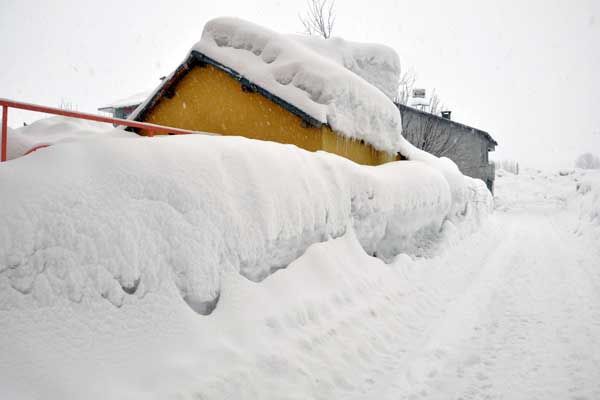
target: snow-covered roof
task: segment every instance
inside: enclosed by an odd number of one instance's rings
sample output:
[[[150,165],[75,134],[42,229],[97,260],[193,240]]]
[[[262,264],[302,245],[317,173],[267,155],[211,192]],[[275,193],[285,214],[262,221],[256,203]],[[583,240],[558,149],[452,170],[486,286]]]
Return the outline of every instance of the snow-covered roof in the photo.
[[[325,39],[319,36],[311,36],[291,35],[290,39],[297,41],[308,47],[322,56],[330,59],[361,77],[376,87],[393,100],[397,97],[400,71],[400,63],[398,55],[392,48],[379,44],[352,42],[336,37]]]
[[[144,102],[152,93],[152,91],[146,91],[137,93],[126,98],[118,100],[110,104],[104,106],[98,109],[100,111],[107,111],[121,108],[137,106]]]
[[[211,20],[205,25],[201,40],[193,46],[188,60],[194,55],[214,60],[214,64],[238,79],[244,79],[264,90],[277,102],[287,104],[321,124],[327,124],[335,131],[349,138],[365,141],[377,149],[391,153],[397,152],[401,141],[401,117],[392,100],[395,95],[400,72],[398,56],[392,49],[382,45],[354,43],[337,38],[328,40],[281,34],[237,18],[224,17]],[[131,118],[137,118],[148,107],[152,107],[162,92],[161,87],[170,84],[183,70],[178,70],[165,80],[148,100],[134,112]]]

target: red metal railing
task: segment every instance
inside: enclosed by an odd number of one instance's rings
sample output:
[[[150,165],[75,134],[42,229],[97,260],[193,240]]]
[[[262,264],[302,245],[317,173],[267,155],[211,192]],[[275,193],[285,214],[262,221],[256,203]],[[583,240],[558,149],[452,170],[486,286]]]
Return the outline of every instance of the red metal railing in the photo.
[[[172,127],[165,126],[122,119],[106,117],[98,115],[73,111],[27,103],[19,102],[7,99],[0,98],[0,104],[2,107],[2,131],[0,151],[0,162],[6,161],[7,155],[7,133],[8,109],[12,108],[58,115],[80,119],[95,121],[136,128],[146,129],[151,137],[154,133],[179,134],[186,134],[201,133],[211,135],[211,133],[199,132]]]

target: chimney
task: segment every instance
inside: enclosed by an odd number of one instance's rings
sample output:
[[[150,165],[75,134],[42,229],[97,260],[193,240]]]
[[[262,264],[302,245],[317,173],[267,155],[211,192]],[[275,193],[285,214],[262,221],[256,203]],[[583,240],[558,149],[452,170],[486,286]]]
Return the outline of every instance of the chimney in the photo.
[[[441,116],[446,119],[451,119],[451,111],[441,111]]]

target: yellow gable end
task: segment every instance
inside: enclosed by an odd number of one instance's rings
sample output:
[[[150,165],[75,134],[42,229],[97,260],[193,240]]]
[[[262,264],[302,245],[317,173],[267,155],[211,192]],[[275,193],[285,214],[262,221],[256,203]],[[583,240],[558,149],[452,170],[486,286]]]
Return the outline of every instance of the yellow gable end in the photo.
[[[198,131],[203,131],[227,135],[233,135],[294,145],[310,151],[322,150],[340,155],[361,164],[376,165],[395,160],[394,156],[377,150],[364,142],[349,139],[335,133],[327,126],[317,127],[307,126],[300,117],[290,112],[261,94],[243,89],[241,83],[223,71],[211,65],[200,66],[196,65],[174,86],[171,99],[164,96],[144,116],[143,121],[163,125]]]

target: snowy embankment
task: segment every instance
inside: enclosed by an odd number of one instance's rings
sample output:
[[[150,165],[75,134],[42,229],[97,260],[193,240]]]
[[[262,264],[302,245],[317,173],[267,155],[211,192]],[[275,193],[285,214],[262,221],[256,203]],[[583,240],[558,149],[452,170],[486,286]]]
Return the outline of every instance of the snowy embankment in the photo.
[[[495,198],[496,208],[501,211],[509,210],[513,211],[521,209],[528,210],[534,205],[536,209],[557,209],[575,211],[577,218],[569,218],[565,223],[579,236],[583,238],[593,238],[597,241],[600,240],[600,170],[568,169],[552,172],[547,172],[539,170],[526,169],[518,175],[502,170],[498,170],[497,175],[501,178],[500,183],[511,187],[511,197],[507,198],[501,195]]]
[[[309,153],[295,147],[238,138],[212,138],[196,136],[156,139],[126,138],[73,143],[54,146],[31,156],[1,166],[0,183],[6,193],[0,213],[2,219],[0,256],[2,284],[13,289],[2,291],[2,304],[11,303],[6,297],[29,295],[44,305],[57,296],[66,296],[73,301],[100,295],[119,307],[129,295],[142,296],[171,280],[188,304],[198,312],[209,313],[219,296],[221,275],[225,271],[238,271],[251,281],[259,281],[298,258],[311,244],[341,236],[351,228],[366,252],[387,260],[402,252],[416,252],[428,238],[434,239],[453,207],[464,211],[467,203],[452,207],[449,185],[442,173],[420,162],[404,162],[375,167],[365,167],[326,153]]]
[[[597,243],[600,243],[600,170],[578,170],[580,175],[576,187],[578,195],[576,201],[579,211],[579,217],[577,229],[576,231],[578,235],[583,235],[589,233],[593,235]]]
[[[20,157],[29,151],[39,146],[72,141],[78,141],[102,137],[113,136],[122,136],[130,134],[121,130],[114,129],[108,124],[68,118],[62,117],[50,117],[48,118],[40,119],[29,125],[15,129],[9,129],[9,137],[7,151],[7,159],[10,160]]]
[[[372,302],[390,307],[393,294],[405,278],[398,265],[410,265],[410,260],[399,253],[424,254],[440,237],[476,223],[489,211],[490,197],[482,182],[457,177],[450,181],[437,169],[417,160],[367,168],[328,153],[309,153],[293,146],[235,138],[195,136],[150,138],[110,138],[61,143],[0,165],[0,184],[3,194],[0,221],[0,388],[16,398],[112,398],[144,398],[172,394],[210,393],[212,398],[246,395],[256,398],[269,386],[285,385],[273,392],[279,398],[299,382],[298,394],[314,389],[326,394],[330,390],[309,377],[334,354],[322,355],[311,361],[297,357],[311,347],[310,330],[322,340],[341,334],[337,348],[354,352],[337,361],[356,365],[364,351],[359,336],[386,334],[385,343],[393,344],[395,322],[386,320],[380,328],[352,315],[377,313]],[[342,376],[329,376],[328,385],[337,385]],[[283,370],[290,374],[290,380],[276,378]],[[285,266],[285,271],[264,279]],[[343,334],[348,323],[355,326]]]

